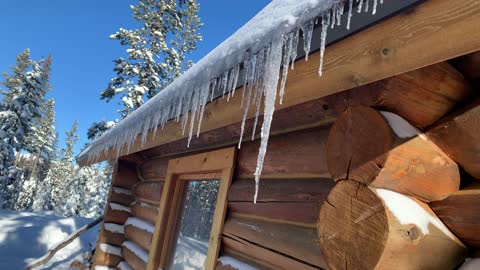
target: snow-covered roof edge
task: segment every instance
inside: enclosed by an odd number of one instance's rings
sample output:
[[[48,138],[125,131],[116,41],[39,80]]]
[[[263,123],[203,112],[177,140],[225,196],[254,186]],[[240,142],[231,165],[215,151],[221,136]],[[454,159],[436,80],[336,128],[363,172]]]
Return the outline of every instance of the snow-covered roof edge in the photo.
[[[321,76],[327,29],[341,25],[341,15],[347,10],[348,14],[345,26],[349,29],[354,2],[358,2],[357,11],[376,13],[377,4],[384,0],[274,0],[241,28],[171,84],[118,124],[95,141],[80,154],[77,159],[95,161],[102,154],[112,149],[117,152],[117,158],[124,148],[130,149],[139,135],[144,143],[150,129],[154,131],[155,136],[158,127],[173,119],[180,123],[184,135],[189,121],[189,143],[193,134],[196,120],[197,122],[197,137],[200,131],[204,110],[207,103],[212,100],[214,91],[219,90],[228,95],[227,100],[235,93],[241,66],[244,70],[244,90],[241,103],[246,113],[251,106],[257,107],[257,118],[263,98],[264,108],[264,119],[261,135],[262,139],[255,176],[257,181],[261,173],[269,135],[270,126],[277,95],[277,88],[280,77],[279,71],[283,66],[279,94],[281,104],[289,66],[296,58],[300,29],[303,34],[304,46],[307,60],[314,26],[321,23],[320,68],[319,72]],[[244,113],[243,122],[247,119]],[[192,116],[189,120],[189,111]],[[244,127],[242,123],[242,135]]]

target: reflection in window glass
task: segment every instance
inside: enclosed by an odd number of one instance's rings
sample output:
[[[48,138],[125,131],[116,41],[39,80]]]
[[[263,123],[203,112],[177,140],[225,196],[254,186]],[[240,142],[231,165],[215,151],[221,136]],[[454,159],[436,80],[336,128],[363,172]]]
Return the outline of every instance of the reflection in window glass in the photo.
[[[177,230],[173,242],[172,255],[167,270],[203,270],[208,248],[210,235],[220,181],[218,180],[204,180],[200,181],[185,181],[182,201],[178,215],[176,228]]]

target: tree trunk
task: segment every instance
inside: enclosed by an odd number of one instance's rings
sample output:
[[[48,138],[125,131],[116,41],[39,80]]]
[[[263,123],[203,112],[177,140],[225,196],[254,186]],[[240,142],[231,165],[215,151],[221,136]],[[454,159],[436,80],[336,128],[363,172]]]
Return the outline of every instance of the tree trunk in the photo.
[[[452,269],[462,262],[466,255],[466,248],[443,224],[440,220],[427,205],[414,198],[383,189],[372,188],[356,181],[348,180],[342,180],[336,185],[321,208],[318,229],[321,249],[329,269],[448,269]]]
[[[346,179],[356,180],[372,187],[387,189],[416,197],[421,200],[428,202],[444,199],[459,189],[460,179],[458,166],[430,140],[402,118],[392,113],[377,111],[369,107],[361,106],[349,107],[336,121],[329,132],[327,144],[327,164],[332,177],[336,181]]]

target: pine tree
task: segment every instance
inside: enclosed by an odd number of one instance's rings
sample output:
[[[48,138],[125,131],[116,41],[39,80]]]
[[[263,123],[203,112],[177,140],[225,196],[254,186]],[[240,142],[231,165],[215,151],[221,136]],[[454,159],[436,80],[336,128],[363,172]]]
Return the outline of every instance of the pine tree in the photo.
[[[116,75],[109,83],[107,87],[101,94],[101,98],[109,101],[117,95],[121,96],[122,107],[119,111],[123,118],[143,104],[144,100],[152,97],[161,90],[192,65],[192,62],[186,59],[187,55],[196,49],[196,43],[201,40],[201,36],[198,32],[202,24],[198,16],[199,6],[196,0],[139,0],[139,4],[131,7],[134,19],[142,26],[133,30],[121,29],[109,38],[119,40],[121,45],[128,46],[127,52],[128,58],[119,58],[114,61],[114,71]]]
[[[29,152],[34,157],[31,165],[28,169],[29,171],[28,177],[36,177],[40,182],[45,178],[49,168],[51,160],[53,160],[56,152],[55,145],[56,136],[55,125],[55,121],[54,100],[50,99],[42,104],[41,111],[42,117],[35,119],[34,125],[34,129],[28,134],[25,147],[25,150]]]
[[[5,207],[12,209],[17,209],[17,199],[23,189],[25,179],[22,171],[15,165],[15,151],[19,151],[25,146],[27,136],[33,129],[33,120],[41,116],[39,108],[46,94],[50,89],[49,79],[51,58],[37,62],[30,60],[29,55],[29,51],[26,50],[17,57],[17,66],[13,68],[15,74],[11,75],[5,74],[5,80],[2,84],[7,88],[7,91],[2,91],[4,97],[0,113],[0,186]]]
[[[78,128],[78,122],[75,121],[70,130],[66,132],[65,146],[61,150],[60,157],[51,163],[50,169],[45,180],[45,186],[47,186],[49,190],[49,194],[48,199],[44,207],[46,209],[55,211],[59,214],[63,214],[63,206],[68,198],[69,190],[76,187],[72,186],[73,178],[76,172],[74,160],[74,148],[79,138],[77,134]]]

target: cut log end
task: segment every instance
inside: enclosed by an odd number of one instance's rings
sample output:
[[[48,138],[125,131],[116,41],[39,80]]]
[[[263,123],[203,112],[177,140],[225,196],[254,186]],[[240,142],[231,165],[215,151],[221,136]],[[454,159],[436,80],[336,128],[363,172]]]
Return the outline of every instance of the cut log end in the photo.
[[[349,108],[340,116],[332,127],[328,136],[327,149],[327,161],[329,170],[332,177],[336,181],[344,179],[354,179],[368,185],[380,171],[386,160],[387,154],[392,143],[392,136],[390,128],[384,118],[376,111],[370,107],[360,106],[355,106]]]
[[[337,181],[345,179],[354,180],[376,188],[384,188],[412,196],[426,202],[442,200],[459,189],[460,179],[458,167],[446,154],[424,135],[402,118],[392,113],[386,112],[379,112],[372,108],[364,106],[356,106],[348,108],[336,121],[329,133],[327,144],[327,164],[333,179]]]
[[[320,213],[320,220],[318,228],[321,248],[330,269],[374,269],[381,256],[388,237],[388,220],[384,208],[380,199],[364,185],[355,181],[340,181],[330,193],[327,200],[322,207]]]
[[[359,182],[350,180],[338,181],[321,208],[318,229],[321,249],[329,269],[452,269],[462,261],[466,253],[466,249],[460,242],[443,224],[427,205],[415,199],[392,191],[370,188]]]

